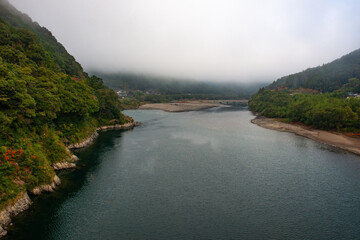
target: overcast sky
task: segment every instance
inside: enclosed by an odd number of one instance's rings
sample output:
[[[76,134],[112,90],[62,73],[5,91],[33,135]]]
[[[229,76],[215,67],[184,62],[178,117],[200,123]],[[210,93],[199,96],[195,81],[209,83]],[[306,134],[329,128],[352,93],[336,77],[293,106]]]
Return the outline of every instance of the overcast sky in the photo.
[[[9,0],[13,5],[50,30],[74,57],[82,64],[86,71],[94,70],[112,72],[121,71],[147,73],[167,76],[206,79],[238,81],[272,81],[279,77],[329,62],[360,47],[360,1],[356,0],[202,0]]]

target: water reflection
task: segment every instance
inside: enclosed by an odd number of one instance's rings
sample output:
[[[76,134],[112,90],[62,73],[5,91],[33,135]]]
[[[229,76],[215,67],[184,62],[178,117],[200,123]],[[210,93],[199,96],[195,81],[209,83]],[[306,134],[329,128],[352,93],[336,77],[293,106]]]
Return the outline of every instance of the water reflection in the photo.
[[[263,129],[249,122],[254,116],[246,110],[232,107],[220,107],[197,112],[177,113],[167,113],[159,111],[129,111],[125,112],[144,125],[127,132],[105,132],[91,147],[79,152],[81,168],[62,176],[63,184],[59,192],[39,197],[31,209],[15,220],[13,229],[6,240],[15,239],[237,239],[357,239],[360,220],[360,162],[358,157],[292,134]]]

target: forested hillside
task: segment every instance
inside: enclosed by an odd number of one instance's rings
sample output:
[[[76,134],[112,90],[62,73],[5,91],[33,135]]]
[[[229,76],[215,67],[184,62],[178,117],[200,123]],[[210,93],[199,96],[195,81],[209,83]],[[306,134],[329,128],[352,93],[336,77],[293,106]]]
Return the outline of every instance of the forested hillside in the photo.
[[[18,12],[5,1],[0,0],[0,15],[0,209],[13,200],[21,193],[42,184],[49,184],[54,176],[54,171],[51,166],[54,163],[68,160],[69,154],[64,146],[88,136],[100,125],[123,123],[125,118],[121,113],[117,93],[105,87],[101,79],[94,76],[90,77],[82,71],[81,65],[75,61],[47,30],[32,22],[30,18],[26,17]]]
[[[300,122],[321,129],[332,129],[340,131],[360,133],[360,50],[357,50],[343,57],[321,67],[312,68],[300,73],[281,78],[272,84],[265,88],[260,89],[257,94],[253,95],[248,103],[251,110],[258,112],[263,116],[275,118],[282,118],[290,122]]]
[[[0,0],[0,17],[10,25],[16,28],[23,28],[28,30],[35,34],[38,40],[46,51],[52,58],[54,62],[57,66],[59,71],[62,71],[70,75],[76,75],[84,78],[84,73],[82,68],[80,64],[75,61],[74,57],[69,54],[66,50],[56,39],[49,30],[48,31],[45,27],[41,27],[38,23],[32,21],[30,17],[20,12],[15,8],[6,0]]]
[[[322,92],[331,92],[340,88],[347,83],[349,79],[354,78],[360,79],[360,48],[330,63],[317,67],[308,69],[302,72],[283,77],[268,86],[268,89],[274,89],[279,86],[289,88],[289,89],[304,88],[316,89]]]

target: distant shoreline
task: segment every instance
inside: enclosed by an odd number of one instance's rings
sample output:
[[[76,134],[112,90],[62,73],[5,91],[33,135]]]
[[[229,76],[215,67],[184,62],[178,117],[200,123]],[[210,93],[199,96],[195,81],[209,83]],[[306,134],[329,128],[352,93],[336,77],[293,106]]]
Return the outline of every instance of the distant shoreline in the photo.
[[[281,122],[275,119],[263,117],[257,117],[251,120],[252,123],[264,128],[285,132],[295,133],[295,134],[323,143],[345,150],[351,152],[355,154],[360,155],[360,139],[347,136],[341,133],[331,131],[327,131],[315,129],[302,125],[293,124]]]
[[[207,101],[185,101],[187,102],[166,103],[158,103],[146,104],[142,105],[137,109],[144,110],[162,110],[168,112],[178,112],[197,111],[202,110],[214,107],[224,106],[225,105],[219,103]]]

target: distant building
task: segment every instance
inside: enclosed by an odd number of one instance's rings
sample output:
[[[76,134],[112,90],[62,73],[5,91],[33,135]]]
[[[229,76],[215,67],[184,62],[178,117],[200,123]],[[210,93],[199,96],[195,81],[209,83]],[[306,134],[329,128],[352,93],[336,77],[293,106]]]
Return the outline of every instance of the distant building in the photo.
[[[128,97],[127,96],[127,92],[124,90],[120,90],[116,92],[120,98]]]
[[[145,94],[150,95],[148,94],[156,95],[160,95],[160,94],[157,90],[153,89],[149,89],[145,91]]]
[[[355,93],[349,92],[348,95],[347,99],[348,97],[348,99],[351,98],[360,98],[360,94],[359,93]]]

